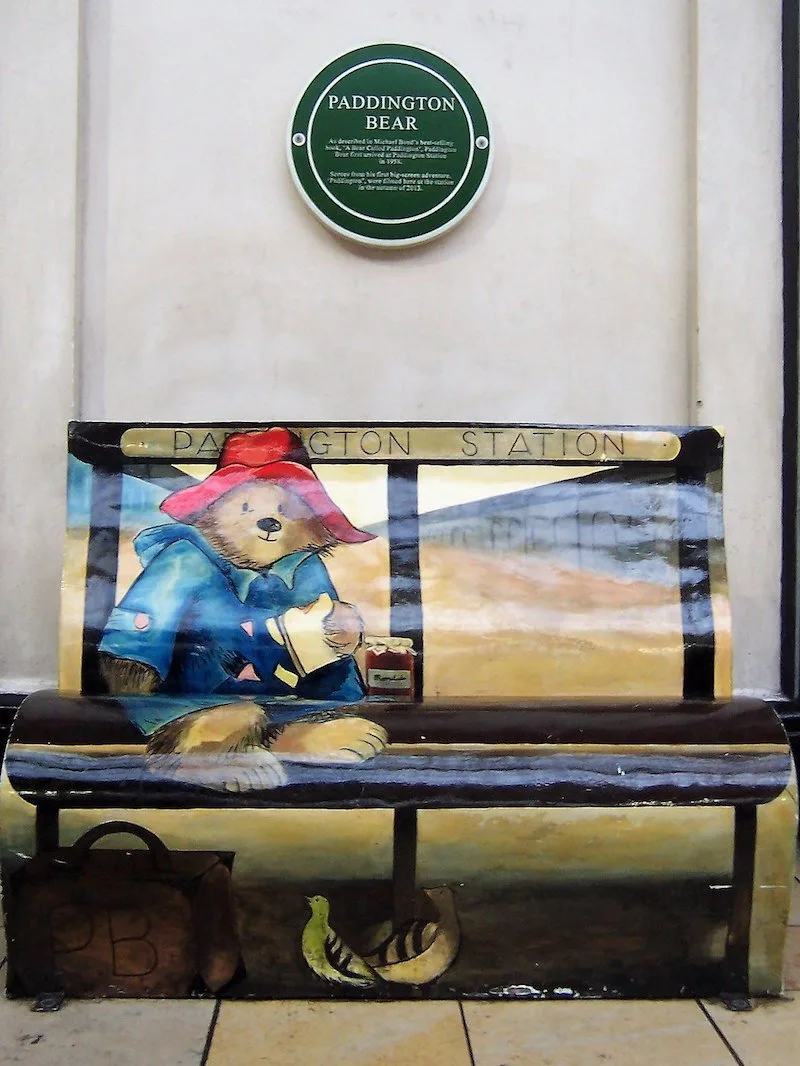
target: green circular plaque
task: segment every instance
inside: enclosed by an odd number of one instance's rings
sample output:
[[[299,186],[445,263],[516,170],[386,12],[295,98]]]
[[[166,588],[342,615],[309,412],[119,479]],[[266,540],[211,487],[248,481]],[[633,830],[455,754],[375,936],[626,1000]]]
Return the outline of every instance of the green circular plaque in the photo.
[[[377,44],[353,50],[328,64],[305,89],[293,114],[288,135],[289,166],[301,196],[317,217],[336,232],[366,244],[398,247],[430,240],[457,224],[474,205],[486,184],[492,160],[492,139],[485,111],[473,87],[453,66],[435,54],[410,45]]]

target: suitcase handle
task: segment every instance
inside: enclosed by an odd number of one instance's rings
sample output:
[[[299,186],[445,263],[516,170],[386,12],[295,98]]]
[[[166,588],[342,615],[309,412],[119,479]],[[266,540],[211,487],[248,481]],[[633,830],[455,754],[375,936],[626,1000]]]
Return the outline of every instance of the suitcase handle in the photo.
[[[94,844],[105,836],[122,833],[136,836],[146,844],[151,856],[154,869],[165,874],[173,871],[169,852],[165,844],[153,832],[133,823],[122,820],[115,820],[95,827],[86,832],[72,845],[70,861],[77,865],[81,865],[86,861],[89,851]]]

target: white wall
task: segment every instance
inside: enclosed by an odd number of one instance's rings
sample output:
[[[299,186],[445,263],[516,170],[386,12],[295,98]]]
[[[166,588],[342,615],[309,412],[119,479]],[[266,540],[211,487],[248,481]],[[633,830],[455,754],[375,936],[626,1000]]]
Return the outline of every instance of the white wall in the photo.
[[[40,113],[39,153],[24,157],[13,133],[0,142],[13,163],[0,188],[13,210],[0,227],[0,279],[4,301],[3,360],[11,369],[13,417],[3,418],[4,454],[16,450],[22,461],[3,474],[3,496],[27,531],[21,558],[13,529],[1,534],[0,687],[11,677],[30,687],[55,676],[55,578],[62,526],[61,447],[69,400],[73,314],[80,417],[115,419],[462,419],[584,422],[726,422],[729,432],[728,537],[736,626],[736,680],[740,688],[774,691],[778,677],[780,335],[780,0],[704,0],[699,4],[672,0],[499,0],[491,6],[469,0],[400,5],[383,0],[271,4],[260,0],[8,0],[0,10],[3,69],[12,69],[2,104],[22,127]],[[285,168],[283,139],[288,115],[303,84],[336,53],[381,38],[406,40],[448,55],[478,86],[495,127],[495,169],[482,202],[458,230],[427,247],[398,253],[359,249],[329,235],[300,204]],[[42,265],[62,263],[63,290],[41,290]],[[45,383],[31,380],[46,348],[57,368]],[[7,232],[30,248],[23,265],[7,248]],[[77,296],[69,287],[77,232]],[[38,430],[33,441],[19,435],[33,416]],[[75,211],[75,130],[79,178]],[[18,397],[33,394],[25,416]],[[83,48],[75,34],[82,14]]]
[[[78,77],[78,10],[73,0],[2,0],[0,16],[0,456],[0,691],[24,690],[55,678],[57,624],[63,530],[66,426],[73,409],[73,351],[75,296],[76,156]]]
[[[733,609],[735,680],[741,687],[778,690],[779,646],[782,374],[782,296],[780,176],[781,120],[780,3],[763,0],[732,4],[727,0],[701,0],[699,28],[697,170],[698,250],[698,353],[697,420],[724,425],[728,432],[726,451],[726,513],[728,558]]]

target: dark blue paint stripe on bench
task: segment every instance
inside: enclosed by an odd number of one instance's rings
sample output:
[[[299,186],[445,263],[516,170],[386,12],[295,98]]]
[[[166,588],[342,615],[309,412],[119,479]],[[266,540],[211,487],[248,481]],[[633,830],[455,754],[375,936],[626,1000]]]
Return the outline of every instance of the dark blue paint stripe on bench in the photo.
[[[359,764],[321,765],[282,762],[285,784],[244,795],[214,790],[175,780],[168,768],[139,754],[98,757],[72,752],[11,747],[6,763],[12,784],[22,797],[33,802],[51,800],[55,794],[61,807],[86,808],[106,807],[203,808],[231,807],[332,808],[413,806],[423,808],[502,806],[633,806],[650,804],[709,805],[763,803],[778,796],[789,783],[791,762],[789,752],[697,754],[680,752],[635,754],[573,753],[502,754],[497,756],[385,754]],[[237,756],[224,756],[231,763]]]

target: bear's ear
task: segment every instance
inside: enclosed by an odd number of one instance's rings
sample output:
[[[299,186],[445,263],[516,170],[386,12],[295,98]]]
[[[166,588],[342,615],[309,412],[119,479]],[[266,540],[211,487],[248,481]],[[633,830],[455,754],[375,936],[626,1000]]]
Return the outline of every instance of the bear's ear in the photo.
[[[315,544],[309,544],[308,550],[312,550],[321,557],[326,557],[331,555],[336,547],[341,543],[325,526],[320,523],[320,529],[323,535]]]
[[[308,539],[304,549],[320,556],[329,556],[340,542],[334,534],[315,515],[302,521],[306,535]]]

